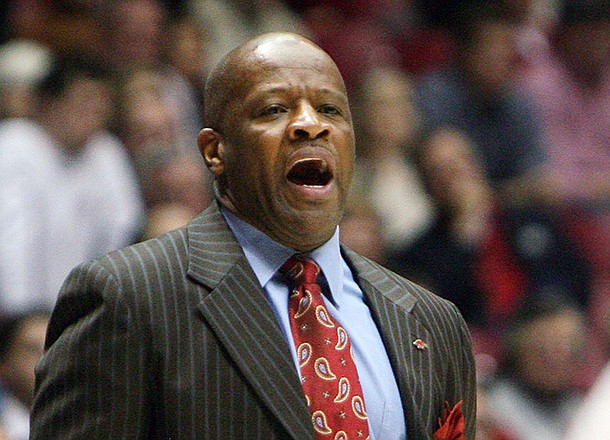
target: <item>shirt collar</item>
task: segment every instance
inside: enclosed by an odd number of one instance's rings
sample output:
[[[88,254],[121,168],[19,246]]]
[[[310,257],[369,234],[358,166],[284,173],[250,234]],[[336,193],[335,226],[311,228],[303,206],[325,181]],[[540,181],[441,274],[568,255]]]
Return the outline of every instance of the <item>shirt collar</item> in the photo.
[[[253,269],[262,287],[264,288],[286,260],[298,252],[275,241],[261,231],[236,216],[226,209],[221,207],[222,212],[230,228],[236,237],[250,265]],[[318,248],[303,254],[315,260],[320,267],[327,281],[332,299],[337,299],[343,288],[343,270],[339,242],[339,226],[329,240]]]

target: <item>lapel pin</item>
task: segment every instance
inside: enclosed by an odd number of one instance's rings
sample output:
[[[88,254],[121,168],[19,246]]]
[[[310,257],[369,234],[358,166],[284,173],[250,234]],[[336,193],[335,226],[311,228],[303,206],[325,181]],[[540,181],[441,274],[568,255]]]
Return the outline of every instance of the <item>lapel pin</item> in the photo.
[[[419,339],[417,339],[413,341],[413,345],[418,349],[421,350],[425,350],[428,346],[428,344],[424,341],[423,340],[418,338]]]

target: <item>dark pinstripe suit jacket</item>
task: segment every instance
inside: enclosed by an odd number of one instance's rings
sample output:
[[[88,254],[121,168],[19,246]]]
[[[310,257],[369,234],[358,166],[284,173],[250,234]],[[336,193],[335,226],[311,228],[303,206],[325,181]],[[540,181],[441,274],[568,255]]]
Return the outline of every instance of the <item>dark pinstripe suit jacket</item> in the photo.
[[[46,353],[37,368],[37,393],[32,414],[31,439],[280,439],[314,439],[310,417],[288,348],[267,298],[217,206],[213,205],[187,226],[159,238],[125,248],[76,268],[64,285],[50,323]],[[410,440],[428,439],[436,428],[446,400],[452,405],[463,398],[469,438],[474,434],[475,373],[466,327],[453,305],[345,248],[341,249],[362,288],[381,333],[399,385]],[[428,343],[428,348],[420,351],[412,343],[418,337]]]

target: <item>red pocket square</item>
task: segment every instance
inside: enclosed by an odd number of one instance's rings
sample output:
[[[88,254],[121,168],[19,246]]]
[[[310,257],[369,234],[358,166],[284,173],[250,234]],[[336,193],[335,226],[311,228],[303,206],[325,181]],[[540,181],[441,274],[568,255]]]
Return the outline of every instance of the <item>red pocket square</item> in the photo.
[[[439,419],[439,428],[434,432],[433,437],[436,440],[465,440],[465,420],[462,408],[463,401],[461,399],[452,409],[449,403],[445,401],[445,409],[442,415]]]

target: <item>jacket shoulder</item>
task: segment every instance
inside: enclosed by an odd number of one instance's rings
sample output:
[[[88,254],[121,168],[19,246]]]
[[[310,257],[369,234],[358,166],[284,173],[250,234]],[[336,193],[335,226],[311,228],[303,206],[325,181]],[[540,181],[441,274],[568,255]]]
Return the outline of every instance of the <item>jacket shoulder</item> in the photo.
[[[397,302],[411,309],[424,307],[430,313],[451,311],[452,315],[456,312],[459,314],[455,305],[448,300],[441,297],[422,286],[400,275],[388,268],[357,253],[343,246],[344,253],[358,278],[371,284],[385,295],[390,297],[393,301]]]
[[[100,265],[116,276],[121,276],[140,271],[161,271],[168,268],[176,269],[185,266],[188,252],[188,237],[186,226],[169,232],[161,236],[137,243],[117,250],[109,253],[93,261],[92,265]]]

